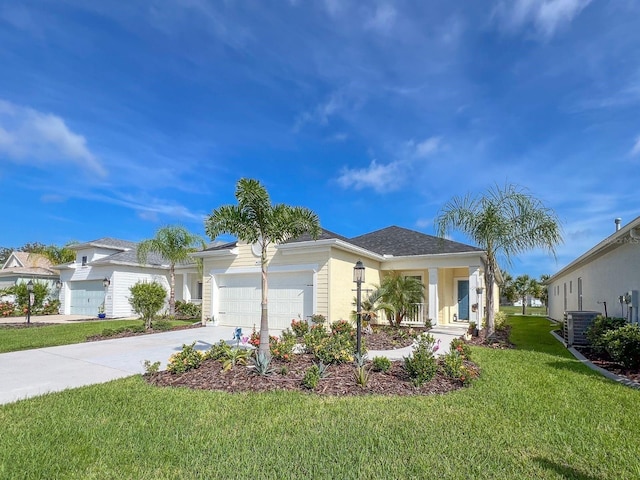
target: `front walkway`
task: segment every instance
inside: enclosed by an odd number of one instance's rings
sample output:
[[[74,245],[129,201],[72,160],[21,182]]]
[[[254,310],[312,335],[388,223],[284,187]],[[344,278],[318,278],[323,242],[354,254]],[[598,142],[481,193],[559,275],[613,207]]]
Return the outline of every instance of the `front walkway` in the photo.
[[[436,342],[440,342],[438,350],[434,353],[438,356],[449,352],[449,347],[452,340],[460,337],[467,332],[468,325],[438,325],[427,332],[435,338]],[[377,356],[382,356],[386,357],[390,360],[400,360],[410,355],[413,349],[413,345],[399,349],[393,350],[369,350],[366,357],[371,360]]]

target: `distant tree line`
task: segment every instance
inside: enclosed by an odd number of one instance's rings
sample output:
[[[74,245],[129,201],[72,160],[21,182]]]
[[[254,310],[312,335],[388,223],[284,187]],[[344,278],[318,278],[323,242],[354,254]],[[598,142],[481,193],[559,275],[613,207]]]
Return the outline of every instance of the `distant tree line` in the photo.
[[[52,245],[46,245],[39,242],[27,242],[23,246],[16,248],[0,246],[0,265],[2,265],[6,262],[13,251],[41,254],[50,260],[55,265],[71,262],[75,259],[75,251],[69,248],[72,245],[78,242],[69,242],[63,246]]]

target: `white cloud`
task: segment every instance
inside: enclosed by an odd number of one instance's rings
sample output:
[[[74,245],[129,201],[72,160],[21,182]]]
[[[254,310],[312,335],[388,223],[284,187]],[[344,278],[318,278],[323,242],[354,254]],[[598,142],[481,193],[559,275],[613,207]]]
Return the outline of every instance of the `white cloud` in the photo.
[[[4,154],[7,159],[16,163],[37,162],[44,165],[49,164],[67,163],[76,164],[82,168],[103,177],[108,173],[98,159],[89,149],[85,137],[71,131],[62,118],[52,114],[40,112],[30,108],[16,105],[0,100],[0,154]]]
[[[343,0],[324,0],[324,5],[326,9],[330,16],[334,17],[340,14],[344,7]]]
[[[344,188],[354,188],[355,190],[372,189],[378,193],[386,192],[400,188],[402,184],[400,180],[404,175],[401,162],[392,162],[388,164],[379,164],[373,159],[368,167],[360,169],[354,169],[344,168],[337,180],[340,186]]]
[[[529,24],[533,25],[538,34],[547,39],[553,36],[558,29],[568,24],[588,6],[593,0],[510,0],[500,2],[494,12],[501,22],[503,27],[511,31],[520,30]]]
[[[408,142],[408,146],[412,149],[415,156],[419,158],[423,158],[433,154],[440,150],[441,146],[441,137],[437,136],[432,137],[428,138],[423,141],[416,144],[413,140]]]
[[[630,155],[635,156],[640,155],[640,136],[638,136],[634,145],[630,152]]]
[[[294,127],[294,131],[299,131],[304,126],[309,123],[322,125],[323,126],[328,124],[329,118],[340,111],[344,106],[344,95],[340,92],[333,92],[325,102],[319,104],[311,111],[305,112],[297,117]]]
[[[393,6],[386,4],[379,4],[377,7],[371,18],[365,23],[365,27],[383,33],[388,33],[393,27],[397,13]]]

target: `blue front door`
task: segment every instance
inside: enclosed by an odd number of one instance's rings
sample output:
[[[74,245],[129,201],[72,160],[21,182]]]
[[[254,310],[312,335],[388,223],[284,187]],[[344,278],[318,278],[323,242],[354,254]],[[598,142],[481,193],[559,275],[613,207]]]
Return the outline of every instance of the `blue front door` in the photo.
[[[457,280],[457,293],[458,315],[458,319],[460,320],[469,321],[469,280]]]

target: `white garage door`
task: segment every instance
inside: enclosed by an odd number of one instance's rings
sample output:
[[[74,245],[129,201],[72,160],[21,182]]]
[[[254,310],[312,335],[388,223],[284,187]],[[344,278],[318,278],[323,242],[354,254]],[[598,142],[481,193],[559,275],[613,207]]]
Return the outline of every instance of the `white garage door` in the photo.
[[[312,273],[308,272],[300,273],[270,273],[268,279],[269,284],[268,299],[269,328],[282,329],[290,327],[292,319],[305,318],[312,315],[313,301]],[[219,320],[221,325],[236,326],[260,329],[261,306],[260,275],[252,274],[222,275],[217,277],[219,301]]]
[[[71,293],[70,313],[75,314],[91,316],[97,316],[99,308],[105,300],[105,291],[102,280],[93,281],[69,282]]]

